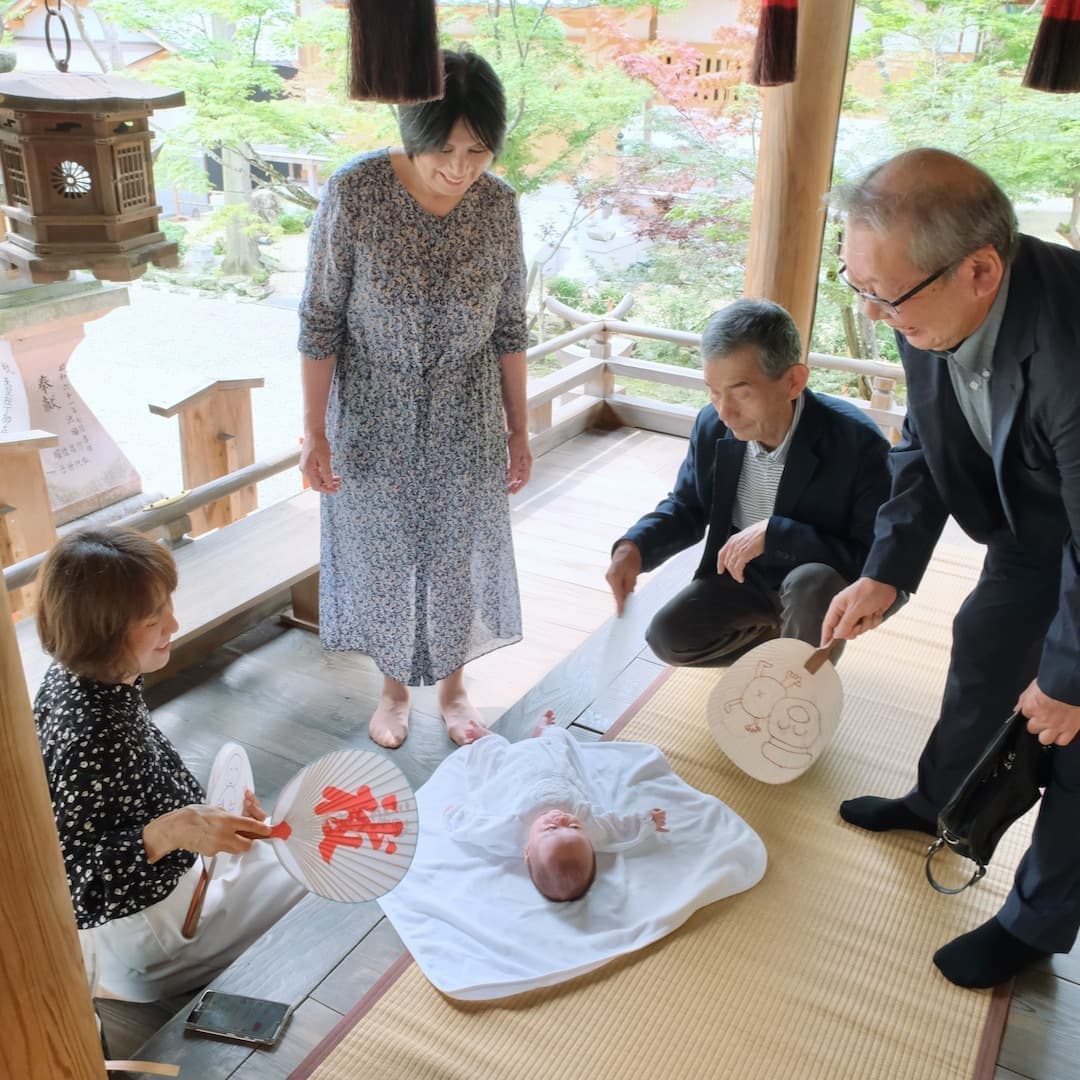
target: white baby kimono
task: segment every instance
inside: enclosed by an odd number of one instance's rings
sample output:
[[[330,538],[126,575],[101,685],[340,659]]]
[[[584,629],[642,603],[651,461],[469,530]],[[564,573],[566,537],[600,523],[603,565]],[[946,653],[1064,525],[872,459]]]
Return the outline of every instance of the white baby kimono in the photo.
[[[563,728],[553,725],[544,728],[539,736],[512,744],[500,735],[486,736],[474,744],[465,768],[466,795],[460,804],[450,803],[445,809],[447,835],[459,843],[475,845],[501,857],[522,858],[529,826],[539,812],[554,808],[576,816],[596,852],[614,852],[631,848],[656,831],[648,807],[621,814],[602,808],[598,803],[599,793],[593,789],[576,739]]]

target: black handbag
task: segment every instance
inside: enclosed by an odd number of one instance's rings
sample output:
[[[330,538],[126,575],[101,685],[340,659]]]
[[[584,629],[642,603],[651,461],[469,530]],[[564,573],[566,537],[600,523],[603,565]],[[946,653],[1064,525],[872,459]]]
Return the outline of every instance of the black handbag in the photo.
[[[1027,718],[1017,710],[1006,721],[938,816],[938,838],[927,850],[925,870],[928,881],[937,891],[947,894],[958,894],[982,878],[999,841],[1007,829],[1040,798],[1040,789],[1047,783],[1051,748],[1040,744],[1036,736],[1027,731]],[[932,863],[935,856],[946,846],[977,864],[969,881],[957,888],[947,888],[934,878]]]

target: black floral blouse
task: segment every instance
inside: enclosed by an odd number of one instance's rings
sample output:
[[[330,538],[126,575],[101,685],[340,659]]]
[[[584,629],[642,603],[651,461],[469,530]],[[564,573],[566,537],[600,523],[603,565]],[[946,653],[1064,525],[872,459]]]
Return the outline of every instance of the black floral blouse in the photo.
[[[206,801],[203,790],[164,735],[154,726],[141,692],[141,677],[134,685],[101,683],[75,674],[54,662],[46,673],[33,707],[63,856],[78,927],[84,930],[143,910],[168,896],[197,857],[192,852],[174,851],[151,866],[143,844],[142,830],[151,820],[173,809]]]

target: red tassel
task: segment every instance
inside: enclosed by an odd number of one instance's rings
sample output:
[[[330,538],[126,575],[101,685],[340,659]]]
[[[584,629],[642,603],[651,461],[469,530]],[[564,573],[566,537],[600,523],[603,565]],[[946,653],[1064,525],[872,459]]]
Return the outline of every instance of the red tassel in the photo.
[[[772,86],[793,82],[796,76],[797,28],[797,0],[762,0],[761,16],[755,45],[750,82],[759,86]]]
[[[355,100],[369,100],[398,103],[416,103],[441,98],[443,93],[443,67],[439,44],[434,0],[349,0],[350,59],[349,96]]]
[[[1047,0],[1023,82],[1024,87],[1058,93],[1080,92],[1080,0]]]

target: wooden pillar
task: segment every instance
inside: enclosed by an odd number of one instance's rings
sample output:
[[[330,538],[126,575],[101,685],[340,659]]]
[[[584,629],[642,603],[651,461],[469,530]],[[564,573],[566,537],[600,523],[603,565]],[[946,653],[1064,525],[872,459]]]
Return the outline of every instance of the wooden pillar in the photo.
[[[40,450],[58,445],[59,437],[49,432],[34,430],[20,433],[0,434],[0,566],[6,567],[49,549],[55,541],[57,535]],[[12,591],[9,598],[10,610],[23,616],[32,610],[37,589],[34,583]]]
[[[897,407],[894,391],[896,383],[895,379],[882,376],[873,376],[872,381],[872,391],[870,399],[870,408],[884,412],[897,414],[901,419],[897,424],[882,424],[881,418],[877,419],[887,439],[894,445],[898,443],[902,435],[902,422],[903,410]]]
[[[798,15],[798,79],[792,84],[761,90],[764,106],[745,283],[745,295],[770,299],[790,310],[802,338],[805,357],[810,345],[825,217],[824,196],[829,189],[855,0],[800,0]]]
[[[106,1074],[42,760],[5,589],[0,589],[0,815],[4,836],[0,848],[0,973],[0,1075],[25,1080],[104,1080]]]
[[[255,459],[251,399],[251,389],[264,386],[264,379],[216,380],[171,405],[149,405],[150,412],[167,418],[177,415],[179,420],[183,483],[186,489],[195,488],[253,463]],[[191,513],[191,535],[196,536],[238,520],[257,507],[257,491],[254,483]]]
[[[605,401],[613,395],[614,391],[615,377],[608,369],[606,363],[604,367],[595,375],[586,380],[584,387],[585,393]],[[612,357],[611,336],[610,332],[605,329],[594,337],[589,349],[589,355],[593,357],[608,360]]]

